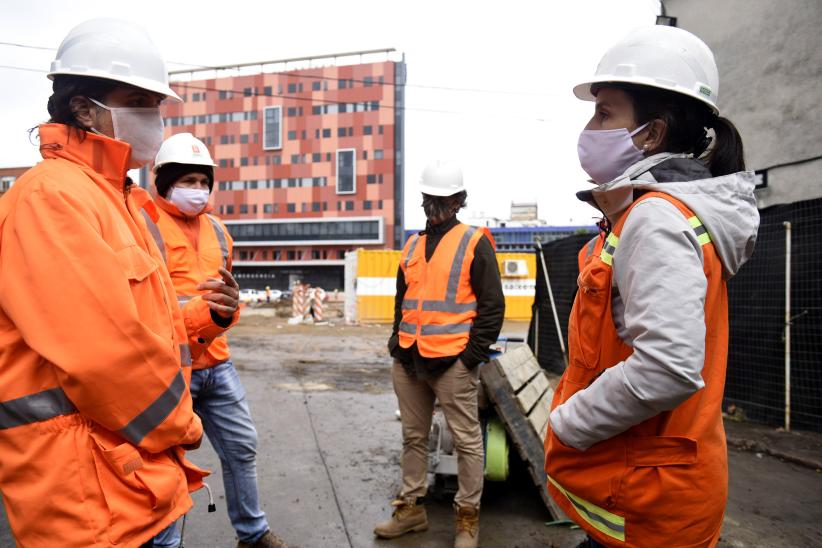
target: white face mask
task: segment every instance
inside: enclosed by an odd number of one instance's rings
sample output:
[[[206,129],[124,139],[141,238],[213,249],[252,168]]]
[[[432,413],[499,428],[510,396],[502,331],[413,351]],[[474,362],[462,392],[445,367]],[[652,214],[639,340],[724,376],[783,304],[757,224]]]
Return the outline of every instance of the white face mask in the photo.
[[[578,145],[578,154],[581,166],[594,182],[602,184],[612,181],[623,173],[629,167],[643,158],[645,154],[634,145],[632,137],[648,126],[648,122],[631,132],[624,128],[609,130],[583,130],[579,136]]]
[[[200,214],[206,206],[208,202],[210,192],[206,189],[196,189],[190,188],[172,187],[168,193],[167,200],[174,204],[182,213],[190,217],[194,217]]]
[[[132,107],[109,107],[89,97],[92,102],[111,113],[115,139],[128,143],[131,147],[131,157],[130,168],[139,168],[153,161],[163,142],[163,122],[159,107],[138,108]],[[93,130],[96,134],[100,131]]]

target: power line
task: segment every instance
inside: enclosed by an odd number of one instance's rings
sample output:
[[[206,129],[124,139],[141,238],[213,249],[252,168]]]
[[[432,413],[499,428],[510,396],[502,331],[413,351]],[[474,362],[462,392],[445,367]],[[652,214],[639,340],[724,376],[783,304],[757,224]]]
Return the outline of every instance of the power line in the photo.
[[[177,81],[179,82],[171,82],[171,85],[199,91],[223,92],[235,94],[245,97],[271,97],[308,102],[314,104],[318,103],[324,105],[343,105],[354,104],[349,101],[338,101],[309,97],[305,97],[276,93],[266,94],[253,90],[247,94],[245,90],[231,89],[223,89]],[[466,116],[468,112],[455,111],[417,107],[412,107],[392,105],[387,105],[380,103],[377,108],[381,109],[442,114]],[[44,73],[49,71],[34,68],[0,65],[0,69],[8,69]],[[531,122],[543,123],[547,120],[540,118],[513,117],[507,114],[508,119],[518,119]]]
[[[403,85],[407,87],[444,91],[491,94],[514,95],[544,97],[552,97],[553,95],[544,93],[529,91],[501,90],[493,90],[477,88],[469,88],[424,84],[398,84],[394,82],[373,82],[362,79],[344,78],[339,78],[317,75],[312,75],[291,71],[282,71],[275,74],[300,78],[332,81],[339,80],[345,80],[358,83],[385,86],[392,86]],[[233,67],[216,67],[169,60],[168,63],[192,67],[191,73],[203,71],[230,70],[240,70]],[[28,49],[56,51],[56,48],[0,41],[0,46],[10,46]],[[267,63],[260,63],[261,66]]]

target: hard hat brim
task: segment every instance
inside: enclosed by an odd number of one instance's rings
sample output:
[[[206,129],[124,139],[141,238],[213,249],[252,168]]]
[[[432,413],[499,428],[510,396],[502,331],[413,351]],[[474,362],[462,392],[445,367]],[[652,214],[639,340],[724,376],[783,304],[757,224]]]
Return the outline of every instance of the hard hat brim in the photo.
[[[688,96],[701,102],[710,107],[714,114],[719,115],[719,109],[714,103],[695,92],[678,86],[673,86],[661,83],[651,78],[637,77],[622,77],[611,75],[603,75],[603,76],[590,79],[573,87],[573,94],[579,99],[586,101],[595,101],[596,98],[591,91],[591,87],[596,84],[605,84],[609,83],[620,84],[628,84],[651,87],[677,93]]]
[[[150,79],[134,76],[124,76],[121,78],[113,78],[111,73],[98,70],[88,70],[80,71],[69,69],[56,70],[48,73],[47,76],[52,81],[56,75],[66,75],[84,77],[94,77],[109,80],[163,95],[167,98],[175,102],[182,102],[182,100],[171,87]]]
[[[435,196],[443,197],[452,196],[456,194],[465,190],[463,185],[456,189],[452,188],[444,188],[432,186],[427,185],[423,183],[419,183],[419,189],[422,193]]]
[[[218,164],[214,163],[204,162],[200,163],[194,162],[184,162],[168,161],[153,165],[152,172],[156,174],[162,166],[170,164],[177,164],[181,165],[190,166],[193,168],[193,171],[196,171],[196,167],[200,166],[213,167],[218,167]]]

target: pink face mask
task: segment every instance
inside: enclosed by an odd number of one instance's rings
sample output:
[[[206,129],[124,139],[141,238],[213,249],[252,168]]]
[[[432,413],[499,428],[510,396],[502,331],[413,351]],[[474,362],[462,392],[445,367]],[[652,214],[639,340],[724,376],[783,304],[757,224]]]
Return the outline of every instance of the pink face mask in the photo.
[[[643,158],[643,152],[635,147],[632,137],[645,128],[649,124],[647,123],[630,132],[625,128],[609,130],[582,130],[578,142],[578,154],[581,166],[594,182],[601,184],[612,181],[620,175],[629,167]]]

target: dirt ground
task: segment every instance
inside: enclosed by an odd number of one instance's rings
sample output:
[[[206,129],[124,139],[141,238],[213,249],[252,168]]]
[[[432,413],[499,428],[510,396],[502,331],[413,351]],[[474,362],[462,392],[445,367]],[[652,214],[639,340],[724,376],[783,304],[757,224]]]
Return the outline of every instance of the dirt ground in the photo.
[[[341,324],[320,326],[290,326],[271,309],[248,309],[231,336],[233,358],[242,378],[259,433],[258,472],[262,503],[272,529],[291,545],[305,547],[448,547],[453,543],[453,515],[449,501],[431,501],[428,505],[430,530],[390,542],[373,539],[373,524],[389,515],[389,504],[399,487],[400,423],[395,419],[396,400],[391,386],[390,363],[385,346],[388,326],[346,326]],[[809,435],[800,438],[805,452],[799,460],[791,461],[790,435],[734,422],[729,432],[730,492],[720,547],[757,547],[822,546],[822,470],[809,468],[822,444],[815,445],[822,438]],[[485,547],[574,547],[584,535],[566,526],[548,527],[544,524],[551,519],[521,464],[512,461],[512,477],[502,484],[487,483],[483,498],[480,544]],[[206,443],[191,459],[214,472],[209,481],[217,499],[218,512],[210,514],[205,511],[206,496],[201,491],[194,495],[196,506],[187,519],[185,542],[186,547],[229,547],[237,544],[226,514],[219,462],[210,445]],[[0,548],[15,546],[4,518],[0,522]],[[523,324],[506,324],[503,334],[522,335],[527,327]],[[784,461],[770,455],[789,457]]]

